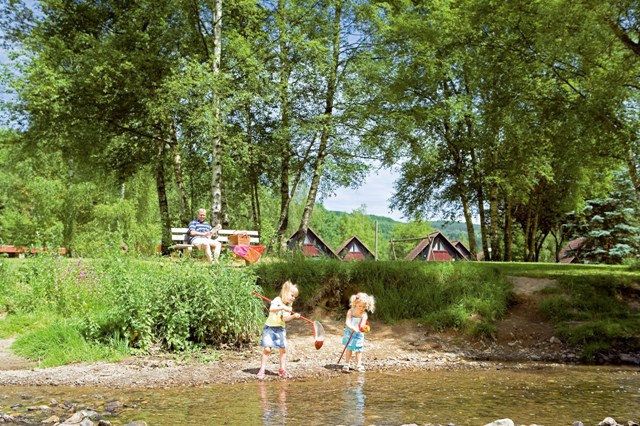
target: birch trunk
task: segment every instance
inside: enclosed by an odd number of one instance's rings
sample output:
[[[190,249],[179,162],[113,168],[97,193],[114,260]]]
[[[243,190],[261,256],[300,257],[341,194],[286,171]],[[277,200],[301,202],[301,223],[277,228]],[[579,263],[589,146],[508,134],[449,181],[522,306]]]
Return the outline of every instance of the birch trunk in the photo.
[[[298,241],[298,245],[302,246],[306,235],[315,203],[325,161],[327,153],[328,142],[331,136],[332,130],[332,120],[336,89],[337,89],[337,76],[339,64],[340,36],[341,24],[342,4],[341,0],[337,0],[335,4],[335,9],[332,44],[332,62],[330,68],[330,74],[327,83],[327,92],[325,100],[325,107],[323,119],[323,123],[317,155],[313,170],[313,175],[307,199],[304,208],[299,228],[303,236]]]
[[[212,156],[211,205],[211,222],[213,226],[218,225],[223,220],[222,213],[222,166],[221,162],[222,154],[222,147],[220,127],[220,102],[218,94],[214,94],[212,109],[214,131],[211,148]],[[220,72],[221,56],[221,47],[222,41],[221,37],[222,29],[222,0],[212,0],[211,8],[213,13],[212,19],[213,29],[213,48],[212,69],[214,76],[218,76]]]
[[[169,141],[173,159],[175,181],[178,193],[181,203],[181,220],[183,224],[188,224],[192,215],[189,204],[184,182],[182,170],[182,164],[179,145],[177,138],[176,127],[174,121],[169,120],[170,136]]]

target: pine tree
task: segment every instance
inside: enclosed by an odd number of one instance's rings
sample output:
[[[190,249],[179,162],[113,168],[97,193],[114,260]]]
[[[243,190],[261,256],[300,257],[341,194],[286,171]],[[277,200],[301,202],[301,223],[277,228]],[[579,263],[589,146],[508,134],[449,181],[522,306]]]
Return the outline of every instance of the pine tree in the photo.
[[[578,256],[580,260],[586,263],[598,263],[619,264],[628,258],[640,258],[640,209],[629,180],[617,174],[614,188],[608,196],[587,200],[587,204],[582,211],[582,218],[577,228],[577,236],[585,236],[585,241]]]

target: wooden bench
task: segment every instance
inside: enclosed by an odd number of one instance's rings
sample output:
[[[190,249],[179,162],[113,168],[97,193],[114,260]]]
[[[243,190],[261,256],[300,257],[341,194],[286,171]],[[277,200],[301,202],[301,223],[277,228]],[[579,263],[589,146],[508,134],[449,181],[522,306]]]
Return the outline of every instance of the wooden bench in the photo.
[[[173,245],[170,248],[170,250],[180,250],[184,253],[191,254],[193,250],[193,245],[185,243],[185,235],[189,228],[171,228],[171,232]],[[218,231],[218,240],[222,243],[223,247],[229,244],[229,236],[236,234],[247,234],[250,238],[250,245],[259,244],[259,231],[239,230],[234,230],[222,229]]]
[[[45,253],[49,251],[48,247],[44,249],[34,248],[28,248],[25,246],[18,246],[18,247],[10,245],[0,245],[0,255],[4,255],[10,257],[24,258],[27,253],[33,255],[41,253]],[[66,254],[66,248],[59,248],[54,252],[58,255],[65,256]]]

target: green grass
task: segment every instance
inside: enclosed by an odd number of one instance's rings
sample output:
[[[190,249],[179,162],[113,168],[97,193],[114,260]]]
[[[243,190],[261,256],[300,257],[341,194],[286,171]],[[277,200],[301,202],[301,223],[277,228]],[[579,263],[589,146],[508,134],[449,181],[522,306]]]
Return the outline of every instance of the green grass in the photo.
[[[611,276],[630,279],[640,280],[640,271],[632,265],[613,265],[579,264],[545,263],[509,262],[482,262],[481,264],[487,267],[493,267],[503,275],[524,276],[539,278],[559,278],[565,276],[587,276],[591,277],[606,276]]]
[[[605,356],[615,353],[637,353],[640,349],[640,311],[632,308],[630,302],[640,300],[640,280],[626,274],[593,274],[576,273],[563,275],[557,278],[559,286],[555,291],[547,293],[547,298],[540,303],[540,312],[554,324],[559,337],[579,348],[584,359],[590,362],[597,361],[599,356]]]
[[[257,266],[258,283],[268,292],[267,296],[271,297],[276,294],[282,282],[290,279],[301,287],[296,309],[306,311],[319,305],[342,316],[348,308],[349,297],[359,291],[371,294],[376,298],[376,310],[372,317],[390,323],[406,319],[414,319],[440,330],[449,327],[463,330],[473,335],[492,335],[495,331],[495,322],[506,313],[512,286],[492,268],[480,264],[462,262],[450,263],[398,262],[390,261],[364,262],[306,261],[300,258],[289,262]]]
[[[81,333],[78,325],[67,321],[56,320],[46,327],[33,329],[18,337],[12,346],[12,350],[17,354],[38,362],[39,367],[57,366],[77,362],[91,362],[103,360],[110,361],[117,361],[130,353],[124,342],[113,341],[110,345],[87,341]]]
[[[0,320],[0,338],[5,338],[14,337],[22,333],[26,330],[39,329],[46,327],[52,322],[52,314],[39,311],[22,314],[14,314],[8,315],[2,320]]]

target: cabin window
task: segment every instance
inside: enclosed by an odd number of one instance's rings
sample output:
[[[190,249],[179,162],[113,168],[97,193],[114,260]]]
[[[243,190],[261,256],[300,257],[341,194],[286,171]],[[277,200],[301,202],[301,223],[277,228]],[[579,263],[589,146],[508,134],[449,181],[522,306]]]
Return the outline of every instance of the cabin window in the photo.
[[[351,246],[349,251],[352,252],[360,252],[360,250],[356,244],[355,244]]]
[[[312,244],[312,242],[308,235],[306,235],[304,240],[304,244]]]

